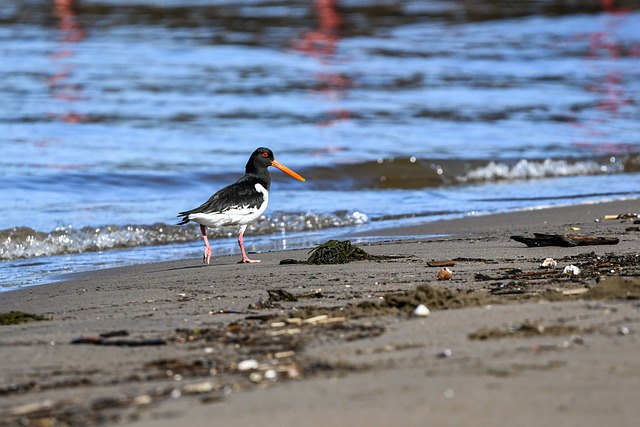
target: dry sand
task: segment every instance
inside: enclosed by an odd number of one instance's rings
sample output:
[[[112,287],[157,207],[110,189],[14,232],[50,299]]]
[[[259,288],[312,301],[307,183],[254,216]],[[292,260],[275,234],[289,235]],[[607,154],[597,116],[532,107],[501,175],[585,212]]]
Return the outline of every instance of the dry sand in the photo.
[[[382,242],[360,246],[373,255],[398,256],[390,259],[335,265],[279,264],[284,258],[306,259],[307,250],[257,254],[261,264],[237,265],[238,256],[214,258],[210,267],[195,259],[91,272],[63,282],[0,294],[1,312],[18,311],[43,315],[49,320],[0,327],[0,425],[172,425],[387,426],[547,425],[562,426],[637,426],[640,410],[637,401],[640,394],[640,232],[633,219],[595,222],[606,215],[640,211],[640,200],[625,201],[477,217],[376,232]],[[531,236],[533,232],[618,237],[618,245],[603,246],[530,248],[509,238],[512,234]],[[431,260],[455,260],[451,281],[436,280],[439,268],[426,265]],[[413,317],[410,312],[422,301],[432,310],[428,317]],[[538,268],[546,257],[557,259],[558,267],[551,271]],[[561,273],[569,263],[582,268],[576,278]],[[434,239],[405,239],[430,234],[450,234]]]

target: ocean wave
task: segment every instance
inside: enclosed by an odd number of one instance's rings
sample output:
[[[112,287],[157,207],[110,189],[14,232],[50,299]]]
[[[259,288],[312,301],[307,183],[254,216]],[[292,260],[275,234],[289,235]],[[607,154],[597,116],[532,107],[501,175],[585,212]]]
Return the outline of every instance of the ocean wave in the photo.
[[[109,225],[98,227],[89,227],[75,228],[71,226],[59,227],[50,232],[38,231],[28,227],[16,227],[0,231],[0,260],[5,261],[46,256],[96,252],[142,246],[152,246],[186,242],[200,239],[200,233],[195,223],[182,226],[157,223],[149,225]],[[360,212],[339,211],[325,214],[281,212],[276,212],[269,216],[264,216],[250,226],[247,233],[252,234],[265,234],[309,231],[363,224],[369,222],[369,216]],[[220,227],[207,230],[210,238],[222,238],[236,236],[237,227]]]
[[[609,164],[591,160],[583,160],[575,161],[548,159],[540,161],[531,161],[523,159],[515,163],[499,162],[490,161],[486,166],[479,167],[469,171],[465,175],[457,177],[458,181],[463,183],[472,182],[486,182],[506,180],[510,181],[521,180],[539,179],[553,177],[578,176],[583,176],[615,173],[619,173],[623,171],[623,165],[609,160]]]
[[[561,177],[603,175],[607,174],[636,173],[640,170],[640,154],[628,154],[621,156],[604,155],[599,157],[579,158],[514,159],[497,161],[480,159],[420,159],[415,157],[389,158],[351,164],[341,164],[328,167],[313,167],[302,171],[309,184],[320,190],[331,189],[413,189],[443,187],[470,184],[530,180]]]

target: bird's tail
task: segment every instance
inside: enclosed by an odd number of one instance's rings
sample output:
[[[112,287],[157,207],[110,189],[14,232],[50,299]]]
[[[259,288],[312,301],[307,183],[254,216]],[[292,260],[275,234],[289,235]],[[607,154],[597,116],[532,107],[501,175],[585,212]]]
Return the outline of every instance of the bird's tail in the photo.
[[[177,223],[177,225],[183,225],[188,223],[189,221],[190,223],[189,214],[181,213],[179,213],[178,217],[181,217],[180,222]]]

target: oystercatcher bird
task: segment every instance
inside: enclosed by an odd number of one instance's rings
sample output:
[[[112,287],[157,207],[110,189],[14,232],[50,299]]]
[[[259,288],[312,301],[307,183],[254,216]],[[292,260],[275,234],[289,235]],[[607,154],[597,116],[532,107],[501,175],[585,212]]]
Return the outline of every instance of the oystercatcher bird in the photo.
[[[238,242],[242,255],[241,263],[261,262],[247,257],[243,244],[243,236],[247,226],[260,217],[266,209],[269,201],[269,191],[271,180],[268,167],[272,166],[278,168],[292,177],[304,182],[304,178],[276,160],[271,150],[261,146],[255,150],[246,164],[245,175],[236,182],[219,190],[199,207],[179,213],[177,217],[182,217],[178,225],[182,225],[192,221],[199,223],[205,246],[203,261],[209,264],[212,252],[206,232],[206,227],[230,226],[235,225],[239,226]]]

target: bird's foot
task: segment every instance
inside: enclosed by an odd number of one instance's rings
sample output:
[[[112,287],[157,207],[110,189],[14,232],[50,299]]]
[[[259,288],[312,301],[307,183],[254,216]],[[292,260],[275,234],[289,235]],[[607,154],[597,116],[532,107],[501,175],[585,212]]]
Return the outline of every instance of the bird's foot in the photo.
[[[210,261],[212,252],[210,247],[206,247],[203,256],[203,263],[210,265]]]
[[[241,261],[237,262],[240,264],[245,263],[257,263],[261,262],[261,260],[257,260],[249,259],[248,257],[244,256]]]

